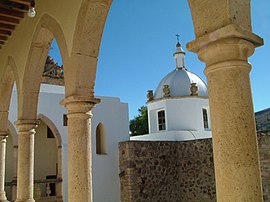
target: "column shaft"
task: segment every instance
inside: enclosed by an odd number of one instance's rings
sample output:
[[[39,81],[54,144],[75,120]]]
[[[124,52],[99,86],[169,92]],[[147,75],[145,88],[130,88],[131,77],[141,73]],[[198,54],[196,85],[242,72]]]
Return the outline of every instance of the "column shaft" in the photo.
[[[91,116],[92,116],[90,111],[99,100],[92,98],[77,97],[71,96],[62,101],[62,104],[66,106],[68,110],[68,202],[89,202],[93,201],[92,184],[92,164],[91,129]]]
[[[208,80],[208,89],[211,115],[215,172],[217,196],[217,201],[222,202],[239,202],[243,201],[250,202],[257,202],[262,201],[262,192],[260,170],[258,153],[257,138],[255,128],[255,122],[250,83],[249,73],[251,69],[251,65],[247,62],[247,58],[254,52],[254,45],[248,41],[238,38],[233,37],[231,38],[218,40],[210,43],[199,51],[199,58],[206,63],[205,73]]]
[[[58,154],[56,155],[58,155],[57,162],[58,160],[57,169],[57,177],[56,190],[56,194],[57,198],[59,201],[63,201],[63,199],[62,192],[63,194],[62,187],[62,180],[63,182],[62,177],[62,146],[58,146],[57,150]]]
[[[6,150],[6,141],[7,133],[3,133],[5,134],[0,134],[0,202],[4,202],[7,201],[5,190],[5,166]]]
[[[227,202],[248,201],[252,202],[262,201],[260,173],[259,166],[257,142],[254,120],[254,115],[249,77],[250,65],[245,61],[232,61],[214,65],[219,68],[212,72],[207,73],[211,114],[213,137],[213,145],[215,168],[217,191],[217,200],[221,202]]]
[[[17,170],[18,158],[18,145],[14,145],[13,148],[13,181],[16,181],[17,183],[17,172],[18,168]],[[15,201],[17,197],[17,184],[14,183],[12,186],[11,191],[11,201]]]
[[[68,185],[69,201],[73,202],[77,201],[78,202],[84,202],[82,201],[88,202],[92,201],[92,172],[91,149],[90,140],[91,136],[90,125],[90,116],[82,114],[69,114],[68,117],[68,181]]]
[[[28,121],[22,120],[24,121],[19,121],[17,122],[17,126],[19,130],[18,139],[18,162],[17,191],[17,197],[16,202],[34,202],[33,196],[34,180],[34,139],[36,123],[32,121]]]

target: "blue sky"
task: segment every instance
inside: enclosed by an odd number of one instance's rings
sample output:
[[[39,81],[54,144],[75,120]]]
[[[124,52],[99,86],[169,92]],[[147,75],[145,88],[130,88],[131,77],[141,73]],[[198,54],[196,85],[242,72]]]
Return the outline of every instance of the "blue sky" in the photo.
[[[168,1],[160,0],[114,0],[109,13],[103,35],[100,50],[95,90],[95,95],[120,97],[121,101],[129,103],[129,117],[132,118],[138,114],[137,110],[140,106],[145,105],[147,90],[151,89],[155,90],[160,80],[175,67],[174,60],[172,55],[175,49],[176,41],[176,34],[180,34],[180,42],[186,53],[186,58],[185,62],[188,69],[197,74],[206,81],[206,78],[203,73],[204,67],[204,63],[200,62],[196,54],[186,51],[185,44],[195,39],[190,11],[188,5],[187,0],[172,0]],[[269,107],[270,93],[267,87],[270,86],[267,81],[270,80],[270,67],[269,63],[270,53],[270,0],[251,0],[252,10],[252,22],[253,32],[263,38],[265,45],[256,49],[255,53],[249,59],[253,66],[251,73],[251,80],[254,106],[255,112]],[[54,42],[51,54],[56,61],[61,64],[60,56]]]

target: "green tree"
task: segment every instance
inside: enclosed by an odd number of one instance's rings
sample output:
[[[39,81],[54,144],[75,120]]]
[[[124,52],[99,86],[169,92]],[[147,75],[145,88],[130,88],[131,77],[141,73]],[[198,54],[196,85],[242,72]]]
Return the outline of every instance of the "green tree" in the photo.
[[[134,119],[130,120],[130,128],[131,136],[141,135],[144,134],[148,134],[148,114],[147,107],[145,106],[143,106],[138,109],[139,115],[134,117]]]

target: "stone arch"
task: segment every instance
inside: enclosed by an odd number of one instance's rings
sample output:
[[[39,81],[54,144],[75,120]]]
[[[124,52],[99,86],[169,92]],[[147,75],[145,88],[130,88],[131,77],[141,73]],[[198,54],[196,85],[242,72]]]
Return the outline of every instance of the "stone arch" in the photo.
[[[66,88],[66,97],[73,95],[79,95],[83,96],[88,95],[93,97],[94,93],[94,86],[96,75],[97,57],[98,57],[101,39],[108,12],[112,1],[110,0],[97,0],[93,1],[89,0],[83,0],[80,9],[78,17],[74,34],[73,43],[71,53],[69,61],[65,66]]]
[[[42,121],[50,128],[53,133],[54,137],[55,136],[57,147],[62,147],[62,139],[60,134],[57,128],[53,122],[46,116],[42,114],[38,114],[37,119]]]
[[[10,105],[11,97],[12,92],[15,81],[17,86],[18,84],[19,86],[17,70],[15,62],[11,56],[8,56],[7,59],[6,64],[4,67],[3,73],[1,78],[0,87],[0,113],[2,118],[0,124],[0,130],[5,131],[7,131],[8,127],[8,114]]]
[[[66,41],[61,27],[55,19],[48,14],[44,14],[41,18],[34,33],[34,37],[33,38],[28,56],[27,62],[25,68],[23,79],[21,87],[18,91],[20,96],[19,97],[19,108],[18,119],[23,119],[32,120],[36,119],[38,98],[44,65],[48,54],[49,49],[51,45],[53,38],[56,38],[60,51],[63,63],[67,60],[68,54]]]
[[[41,17],[39,25],[40,26],[49,30],[53,35],[56,40],[60,51],[61,57],[63,61],[63,63],[67,60],[68,56],[68,50],[66,40],[63,32],[61,27],[57,21],[54,18],[47,14],[45,14]]]
[[[56,194],[57,198],[61,201],[62,197],[63,199],[62,192],[63,194],[62,189],[62,139],[60,134],[57,128],[53,122],[46,116],[42,114],[38,114],[37,119],[45,123],[51,130],[55,138],[57,147],[57,177],[56,190]]]
[[[13,145],[14,146],[18,146],[18,135],[14,126],[9,120],[8,123],[8,134],[12,137]]]

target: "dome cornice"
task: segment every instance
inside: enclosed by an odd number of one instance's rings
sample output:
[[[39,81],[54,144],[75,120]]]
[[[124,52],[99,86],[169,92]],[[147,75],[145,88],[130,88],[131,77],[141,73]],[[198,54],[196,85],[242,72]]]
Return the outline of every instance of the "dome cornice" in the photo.
[[[147,101],[146,104],[148,104],[158,102],[164,100],[180,99],[185,99],[190,98],[199,99],[197,98],[202,99],[208,99],[208,97],[206,96],[198,96],[191,95],[187,96],[179,96],[167,97],[163,97],[158,99]]]

